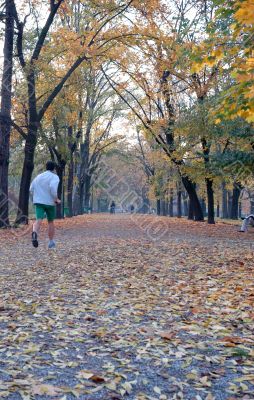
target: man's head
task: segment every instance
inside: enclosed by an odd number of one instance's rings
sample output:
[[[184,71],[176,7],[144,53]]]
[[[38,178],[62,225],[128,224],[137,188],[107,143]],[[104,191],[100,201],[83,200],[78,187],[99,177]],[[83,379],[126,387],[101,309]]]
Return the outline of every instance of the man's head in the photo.
[[[46,166],[46,170],[49,171],[53,172],[56,168],[56,166],[55,162],[51,161],[47,161]]]

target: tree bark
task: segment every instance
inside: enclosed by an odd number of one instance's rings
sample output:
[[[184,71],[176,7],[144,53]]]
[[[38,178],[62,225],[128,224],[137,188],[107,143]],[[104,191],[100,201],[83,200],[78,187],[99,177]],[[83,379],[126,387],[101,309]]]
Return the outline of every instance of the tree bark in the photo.
[[[84,211],[84,202],[86,196],[86,202],[87,200],[89,195],[89,191],[87,183],[88,183],[89,172],[89,168],[90,146],[90,137],[91,129],[92,125],[90,119],[87,124],[84,143],[82,145],[81,143],[80,152],[80,156],[81,160],[79,176],[79,202],[80,208],[79,213],[82,215]],[[87,191],[86,193],[84,192]]]
[[[188,215],[188,220],[194,220],[193,205],[191,200],[189,200]]]
[[[64,217],[64,205],[63,190],[64,192],[63,183],[64,173],[66,162],[63,160],[61,160],[57,165],[56,169],[58,177],[59,177],[58,194],[58,198],[62,200],[61,204],[57,205],[56,208],[56,218],[59,219],[65,218]]]
[[[188,211],[189,213],[188,206],[188,196],[185,191],[183,194],[183,199],[184,215],[187,216],[188,216]]]
[[[180,218],[182,217],[182,192],[183,191],[179,190],[177,192],[177,217]]]
[[[204,216],[206,216],[206,202],[204,198],[202,198],[201,201],[201,205]]]
[[[161,200],[159,199],[158,198],[156,203],[157,205],[157,215],[160,216],[161,214]]]
[[[68,145],[70,157],[68,168],[68,172],[67,191],[67,199],[68,213],[68,217],[72,217],[73,215],[73,189],[74,169],[74,159],[73,155],[77,145],[76,140],[74,144],[73,141],[73,127],[69,125],[68,130]]]
[[[25,151],[24,149],[25,154],[24,159],[21,179],[19,196],[18,211],[16,219],[16,224],[28,224],[28,219],[29,197],[29,191],[31,180],[32,175],[34,167],[34,155],[37,139],[37,123],[31,124],[25,146]]]
[[[228,218],[231,218],[232,202],[232,193],[229,189],[227,192],[227,202],[228,214]]]
[[[6,11],[5,26],[4,51],[4,59],[1,89],[1,104],[0,127],[0,227],[9,227],[9,210],[8,187],[9,154],[11,125],[11,96],[12,86],[13,64],[13,53],[14,31],[14,4],[13,0],[5,0],[5,13]]]
[[[226,186],[225,182],[222,182],[222,218],[223,218],[227,219],[228,217],[228,210],[227,193]]]
[[[215,224],[215,220],[214,205],[214,199],[213,184],[213,180],[208,178],[206,178],[207,197],[208,203],[208,224]]]
[[[84,183],[82,182],[80,182],[79,187],[79,209],[78,213],[79,215],[83,215],[84,211]]]
[[[189,217],[193,214],[193,218],[197,221],[204,221],[204,218],[200,202],[197,195],[196,191],[195,186],[188,176],[182,176],[182,182],[188,194],[190,200],[190,204],[191,212],[189,212]]]
[[[214,205],[214,196],[213,185],[213,181],[214,180],[209,177],[205,178],[207,194],[208,208],[208,224],[215,224]],[[210,156],[209,158],[210,150],[210,146],[205,137],[204,136],[201,140],[202,145],[204,162],[205,166],[206,173],[210,173],[209,162],[210,164]],[[202,104],[203,101],[202,96],[199,100]]]
[[[217,208],[216,213],[218,219],[220,216],[220,204],[218,200],[217,204]]]
[[[230,218],[233,219],[238,219],[239,203],[239,199],[241,191],[241,189],[237,183],[234,183],[232,198],[231,208],[230,213]]]
[[[167,215],[166,212],[166,203],[164,199],[162,200],[161,201],[161,206],[162,216],[166,216]]]
[[[173,193],[173,189],[170,190],[169,206],[169,216],[172,217],[173,217],[173,200],[174,202]]]
[[[84,205],[86,209],[87,212],[90,206],[91,188],[91,176],[87,174],[86,174],[85,178],[84,195]]]
[[[74,168],[73,155],[71,155],[71,157],[68,168],[68,174],[67,193],[67,203],[69,211],[69,215],[67,216],[72,217],[73,215],[73,186],[74,172]]]

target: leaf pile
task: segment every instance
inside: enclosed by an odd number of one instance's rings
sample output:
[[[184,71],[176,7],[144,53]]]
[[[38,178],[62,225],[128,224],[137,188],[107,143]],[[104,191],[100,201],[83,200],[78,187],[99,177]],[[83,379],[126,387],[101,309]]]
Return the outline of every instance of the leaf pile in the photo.
[[[56,251],[47,251],[45,227],[40,238],[40,248],[34,249],[30,243],[30,235],[26,234],[14,239],[6,232],[0,232],[0,283],[1,287],[0,310],[0,399],[70,400],[77,398],[90,400],[103,399],[163,400],[180,399],[214,400],[221,399],[252,399],[254,390],[254,313],[253,308],[254,296],[252,232],[237,234],[235,227],[224,225],[209,227],[205,224],[154,217],[93,215],[58,222],[58,245]],[[154,242],[144,228],[154,222],[166,223],[167,228],[160,240]]]

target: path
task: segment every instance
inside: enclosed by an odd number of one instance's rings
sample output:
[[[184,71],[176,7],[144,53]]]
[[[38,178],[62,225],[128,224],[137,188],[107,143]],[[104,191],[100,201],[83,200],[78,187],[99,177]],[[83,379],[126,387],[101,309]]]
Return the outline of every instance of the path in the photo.
[[[1,287],[0,308],[0,399],[70,400],[77,398],[86,400],[109,399],[145,400],[198,399],[214,400],[254,399],[254,331],[253,232],[242,234],[236,232],[236,227],[222,224],[214,226],[168,218],[122,215],[94,215],[58,222],[58,248],[54,251],[47,251],[45,239],[37,250],[30,246],[30,235],[16,231],[17,238],[6,232],[0,232],[0,283]],[[161,240],[155,241],[156,231]]]

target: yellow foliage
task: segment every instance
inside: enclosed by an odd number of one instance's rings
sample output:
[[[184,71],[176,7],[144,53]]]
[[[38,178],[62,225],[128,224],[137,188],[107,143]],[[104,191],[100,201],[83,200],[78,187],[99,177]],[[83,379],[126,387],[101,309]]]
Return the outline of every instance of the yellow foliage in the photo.
[[[241,24],[246,24],[253,25],[254,23],[254,1],[252,0],[246,0],[242,1],[237,1],[236,4],[237,10],[235,13],[235,19]]]

